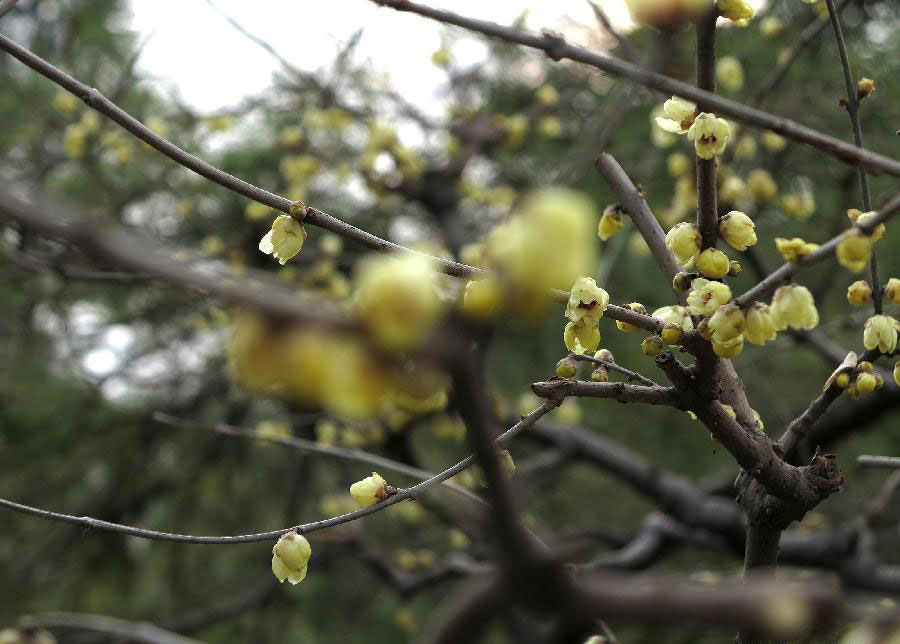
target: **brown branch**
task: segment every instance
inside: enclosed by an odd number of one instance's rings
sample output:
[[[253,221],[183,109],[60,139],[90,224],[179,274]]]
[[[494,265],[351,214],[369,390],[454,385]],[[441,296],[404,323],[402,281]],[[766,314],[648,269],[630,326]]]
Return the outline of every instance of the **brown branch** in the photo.
[[[817,249],[796,263],[785,263],[739,297],[734,300],[739,306],[744,307],[748,306],[755,301],[766,298],[779,286],[787,282],[798,272],[803,268],[829,257],[833,256],[835,249],[845,233],[841,233],[824,243]],[[863,226],[857,226],[850,229],[858,231],[864,234],[870,234],[877,224],[885,222],[900,211],[900,193],[897,193],[884,204],[872,221]]]
[[[668,95],[676,95],[695,102],[700,109],[729,117],[744,123],[776,132],[792,140],[808,144],[851,165],[862,165],[873,171],[882,171],[894,176],[900,176],[900,161],[854,146],[783,117],[776,116],[719,96],[619,59],[568,44],[562,37],[547,33],[539,35],[429,7],[406,0],[371,0],[377,4],[400,11],[415,13],[445,23],[545,52],[553,61],[568,59],[591,66],[613,75],[620,76]]]
[[[607,370],[617,372],[626,376],[629,381],[633,380],[647,386],[659,386],[657,383],[637,372],[630,370],[612,362],[596,358],[587,354],[578,354],[570,353],[568,356],[577,361],[589,362],[593,364],[605,367]]]
[[[101,633],[119,641],[136,642],[142,644],[201,644],[200,641],[171,632],[149,623],[140,623],[94,614],[59,612],[49,612],[23,616],[19,620],[21,627],[27,629],[47,629],[53,631],[66,631],[71,630]]]
[[[716,187],[716,158],[704,159],[696,157],[697,223],[702,239],[702,248],[715,248],[719,237],[718,226],[718,213]],[[698,88],[714,94],[716,90],[716,23],[719,16],[718,9],[714,7],[696,26],[696,82]]]
[[[671,387],[632,385],[620,382],[614,383],[607,382],[603,383],[562,379],[554,379],[549,381],[532,383],[532,392],[541,397],[556,400],[560,400],[566,397],[583,397],[610,398],[620,402],[641,403],[656,405],[665,405],[681,408],[682,404],[676,390]]]
[[[291,530],[304,534],[347,523],[383,510],[396,503],[415,498],[428,489],[449,479],[476,463],[477,457],[471,455],[435,476],[408,488],[400,489],[380,503],[336,517],[270,531],[243,535],[213,536],[202,536],[163,532],[110,522],[85,516],[81,517],[45,510],[0,498],[0,507],[49,520],[103,530],[153,540],[197,544],[232,544],[264,541],[274,539]],[[558,401],[546,401],[497,438],[495,442],[500,448],[536,422],[545,414],[558,405]]]
[[[900,457],[892,456],[884,456],[862,455],[857,458],[857,463],[862,466],[867,467],[884,468],[895,469],[900,468]]]
[[[669,281],[680,271],[679,265],[665,243],[665,234],[656,218],[650,209],[643,195],[636,187],[613,156],[604,152],[595,159],[595,167],[617,195],[625,213],[629,215],[650,249],[654,257]]]

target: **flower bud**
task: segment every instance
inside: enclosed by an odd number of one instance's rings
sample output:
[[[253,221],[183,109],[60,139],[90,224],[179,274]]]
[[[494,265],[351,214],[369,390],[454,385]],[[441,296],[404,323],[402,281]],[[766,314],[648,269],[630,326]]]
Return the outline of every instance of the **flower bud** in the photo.
[[[662,329],[660,335],[663,341],[667,345],[674,345],[678,343],[684,333],[679,326],[668,324]]]
[[[680,293],[688,291],[691,285],[691,276],[688,272],[681,271],[674,276],[672,282],[672,286],[674,290]]]
[[[748,25],[750,20],[754,17],[754,9],[747,3],[743,0],[717,0],[717,6],[721,15],[741,27]],[[740,90],[740,87],[735,88]]]
[[[648,335],[642,342],[641,347],[643,352],[650,357],[656,357],[661,353],[664,347],[663,340],[657,335]]]
[[[894,383],[898,386],[900,386],[900,360],[895,365],[893,372]]]
[[[609,378],[608,371],[605,367],[601,366],[597,366],[592,372],[591,376],[591,380],[595,382],[608,382]]]
[[[874,367],[872,363],[868,361],[860,361],[856,366],[856,371],[860,373],[864,372],[868,373],[872,373],[874,371]]]
[[[568,379],[574,378],[577,372],[577,361],[572,356],[568,356],[558,361],[556,368],[556,373],[559,378]]]
[[[742,268],[741,263],[735,260],[730,260],[729,265],[728,276],[733,277],[737,277],[742,272]]]
[[[739,306],[733,302],[719,307],[709,320],[709,328],[713,333],[713,340],[723,343],[734,339],[742,335],[746,324],[745,317]]]
[[[709,160],[723,153],[725,149],[727,140],[730,135],[730,128],[727,121],[710,113],[701,112],[696,118],[687,133],[688,139],[694,142],[696,155],[701,159]]]
[[[389,492],[386,481],[374,471],[372,475],[353,484],[350,488],[350,494],[354,497],[361,508],[369,507],[384,500],[388,496]]]
[[[739,251],[746,251],[747,247],[757,244],[757,240],[754,221],[742,211],[732,210],[719,220],[719,231],[723,239],[731,246]]]
[[[608,240],[620,231],[624,225],[622,214],[619,205],[611,205],[604,210],[598,225],[598,237],[603,241]]]
[[[861,100],[871,95],[875,90],[875,85],[873,80],[864,76],[858,81],[857,88],[858,91],[857,96],[859,100]]]
[[[286,580],[290,583],[295,585],[304,579],[307,573],[308,562],[311,556],[311,546],[305,537],[292,530],[281,536],[273,548],[272,570],[277,579],[282,583]]]
[[[564,329],[564,343],[567,349],[577,354],[582,354],[596,349],[601,339],[599,328],[595,325],[571,322],[569,322]]]
[[[668,326],[672,325],[684,332],[688,332],[693,330],[693,322],[686,308],[677,305],[658,308],[653,312],[652,317],[660,320]]]
[[[711,278],[721,278],[728,274],[729,266],[729,259],[723,252],[715,248],[707,248],[700,253],[697,259],[696,264],[699,271],[705,276]]]
[[[763,421],[759,413],[755,409],[751,409],[755,424],[760,431],[763,432],[765,431],[765,426]]]
[[[679,264],[686,265],[691,264],[696,258],[700,251],[701,245],[701,235],[698,227],[694,224],[686,222],[679,222],[667,232],[665,240],[667,248],[673,253]]]
[[[900,304],[900,279],[893,277],[887,281],[883,291],[885,297],[893,304]]]
[[[846,372],[842,372],[836,376],[834,383],[836,386],[842,389],[846,388],[850,382],[850,375]]]
[[[744,335],[747,340],[752,343],[760,346],[775,339],[777,330],[769,305],[759,302],[755,302],[745,314],[745,326]]]
[[[862,373],[857,376],[855,383],[857,392],[861,395],[865,395],[873,392],[877,387],[877,381],[875,375],[868,373]]]
[[[713,332],[709,325],[709,318],[704,318],[698,323],[697,330],[698,334],[704,339],[708,341],[712,340]]]
[[[692,282],[692,288],[687,297],[688,310],[693,316],[712,315],[718,307],[728,302],[733,298],[729,286],[719,282],[698,278]]]
[[[647,312],[645,307],[642,304],[634,302],[623,307],[629,309],[634,312],[645,316]],[[629,323],[620,321],[616,321],[616,325],[618,329],[624,332],[632,332],[637,331],[638,327]]]
[[[868,211],[870,212],[861,213],[854,219],[854,223],[858,226],[865,226],[869,224],[878,217],[878,213],[874,211]],[[879,222],[874,228],[869,236],[873,242],[876,242],[882,238],[886,229],[884,222]],[[848,214],[849,216],[850,210],[849,209]]]
[[[724,341],[717,340],[715,333],[711,339],[713,349],[716,355],[722,358],[731,359],[736,357],[742,352],[744,343],[743,336],[740,335],[730,340]]]
[[[898,337],[898,327],[900,324],[893,317],[885,315],[876,315],[871,317],[865,322],[864,329],[863,343],[866,349],[872,350],[877,348],[881,353],[888,354],[893,353],[897,347]]]
[[[853,306],[860,307],[870,301],[872,296],[872,292],[871,288],[867,282],[863,280],[854,281],[848,288],[847,295],[848,302]]]
[[[806,287],[794,284],[790,284],[777,289],[773,297],[771,308],[773,321],[779,331],[788,327],[807,330],[813,328],[818,325],[819,317],[812,294]]]
[[[614,362],[614,357],[611,351],[605,348],[599,350],[594,354],[594,358],[600,360],[606,361],[612,363]]]
[[[847,269],[857,273],[863,270],[867,265],[871,256],[873,242],[871,238],[856,231],[846,231],[836,247],[836,256],[839,263]]]
[[[764,37],[768,38],[772,38],[778,35],[783,28],[783,22],[778,18],[774,16],[767,16],[760,21],[760,30]]]
[[[727,415],[736,420],[737,415],[732,405],[723,403],[719,403]]]

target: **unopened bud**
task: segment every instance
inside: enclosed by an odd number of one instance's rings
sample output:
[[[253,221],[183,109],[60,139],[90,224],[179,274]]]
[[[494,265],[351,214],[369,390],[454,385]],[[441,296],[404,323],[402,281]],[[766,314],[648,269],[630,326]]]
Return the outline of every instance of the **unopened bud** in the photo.
[[[609,377],[608,372],[606,368],[602,366],[597,366],[593,371],[591,375],[591,380],[595,382],[608,382]]]
[[[668,345],[674,345],[678,343],[683,334],[683,330],[679,327],[673,324],[666,324],[660,334],[663,341]]]
[[[558,377],[566,379],[574,378],[577,372],[577,362],[571,355],[559,360],[556,366],[556,373]]]
[[[662,352],[664,345],[662,338],[657,335],[650,335],[644,339],[641,345],[642,351],[647,355],[651,357],[656,357]]]
[[[371,506],[384,500],[389,495],[389,489],[385,480],[374,471],[372,475],[351,485],[350,489],[350,493],[356,500],[359,505],[363,508]]]
[[[742,271],[742,267],[739,261],[735,260],[731,260],[729,263],[729,267],[728,274],[731,277],[735,277],[739,275]]]
[[[860,100],[870,96],[875,90],[874,80],[863,76],[858,82],[857,87],[858,93],[857,95]]]
[[[614,358],[612,352],[607,349],[600,349],[594,354],[594,358],[600,360],[610,362],[614,362]]]
[[[673,277],[672,284],[673,289],[678,292],[686,292],[690,289],[692,278],[688,272],[680,271]]]

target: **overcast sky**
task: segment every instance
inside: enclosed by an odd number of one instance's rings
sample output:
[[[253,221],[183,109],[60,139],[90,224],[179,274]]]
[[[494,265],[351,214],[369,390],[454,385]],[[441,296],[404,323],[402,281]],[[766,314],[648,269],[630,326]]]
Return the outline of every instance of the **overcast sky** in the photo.
[[[442,26],[430,20],[378,7],[367,0],[214,0],[215,9],[204,0],[132,0],[132,27],[149,39],[139,61],[143,71],[176,87],[184,99],[199,109],[210,111],[233,105],[243,97],[259,93],[268,86],[278,62],[228,24],[217,10],[230,16],[254,34],[267,41],[295,65],[312,71],[334,59],[335,52],[360,28],[364,29],[357,51],[357,60],[369,60],[376,70],[390,73],[396,87],[414,102],[427,108],[435,106],[435,92],[445,76],[430,63],[430,54],[440,46]],[[552,28],[578,41],[578,25],[593,27],[596,21],[586,0],[425,0],[429,4],[472,16],[508,24],[528,8],[528,27],[533,29]],[[617,25],[625,27],[630,24],[623,0],[598,0]],[[484,49],[474,40],[453,50],[455,55],[465,63],[477,61]]]

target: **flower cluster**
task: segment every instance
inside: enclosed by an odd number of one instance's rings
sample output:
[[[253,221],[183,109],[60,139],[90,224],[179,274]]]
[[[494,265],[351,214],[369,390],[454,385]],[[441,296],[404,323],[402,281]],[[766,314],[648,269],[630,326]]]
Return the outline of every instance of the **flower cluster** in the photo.
[[[565,309],[565,316],[569,320],[564,331],[564,343],[570,351],[580,354],[595,350],[599,344],[601,338],[599,328],[599,322],[609,303],[609,296],[607,292],[598,286],[593,278],[581,276],[575,282],[570,291],[570,296]]]

